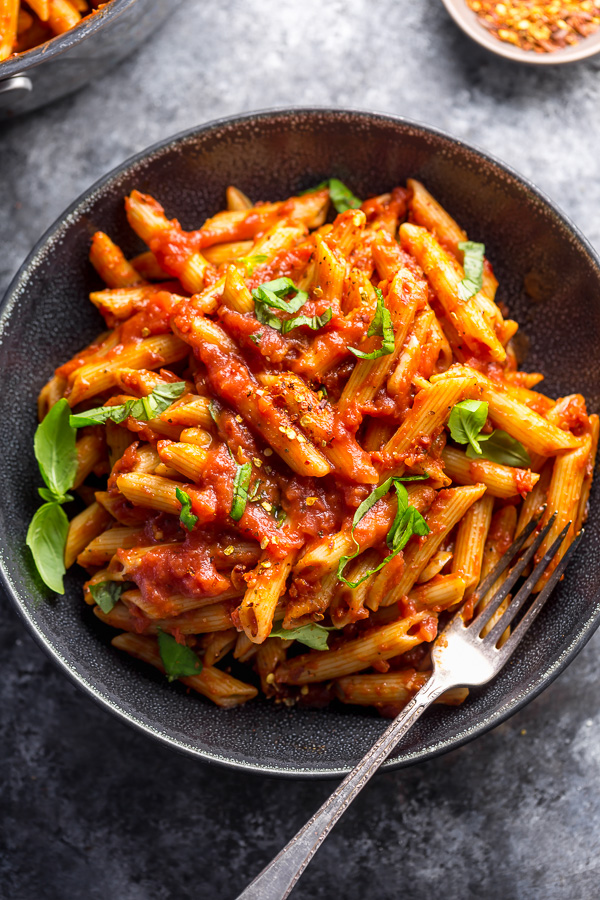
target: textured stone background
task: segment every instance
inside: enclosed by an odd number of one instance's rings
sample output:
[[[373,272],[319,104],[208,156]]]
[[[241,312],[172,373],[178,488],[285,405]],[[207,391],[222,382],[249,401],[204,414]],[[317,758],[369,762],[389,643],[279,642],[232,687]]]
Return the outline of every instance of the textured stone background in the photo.
[[[2,291],[37,238],[81,191],[114,165],[158,139],[213,117],[280,104],[354,106],[398,113],[439,126],[498,155],[546,190],[599,247],[600,60],[540,71],[496,60],[462,36],[437,0],[255,0],[186,1],[146,48],[97,83],[44,111],[0,127],[0,287]],[[24,632],[5,599],[1,597],[0,704],[0,895],[15,900],[165,900],[172,897],[232,900],[329,793],[333,783],[279,781],[211,769],[156,746],[95,706],[60,675]],[[597,636],[561,678],[519,715],[474,743],[426,765],[381,776],[365,790],[322,849],[292,896],[302,899],[342,897],[348,900],[422,900],[436,894],[447,900],[592,900],[598,897],[600,834],[600,721],[596,654],[600,641]]]

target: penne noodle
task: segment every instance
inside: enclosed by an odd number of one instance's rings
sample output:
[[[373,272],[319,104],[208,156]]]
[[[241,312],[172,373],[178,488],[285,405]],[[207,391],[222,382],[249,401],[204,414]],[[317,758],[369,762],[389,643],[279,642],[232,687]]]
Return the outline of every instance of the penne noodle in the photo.
[[[209,639],[205,645],[203,660],[204,665],[209,666],[213,666],[225,656],[234,648],[237,637],[236,629],[232,628],[222,632],[214,632],[209,634]]]
[[[66,569],[70,568],[77,559],[79,563],[79,556],[89,544],[102,535],[112,520],[110,514],[98,503],[94,502],[70,521],[64,552],[64,563]],[[98,565],[108,561],[110,557],[93,564]]]
[[[351,405],[359,407],[371,401],[383,384],[401,352],[418,307],[425,305],[427,298],[427,289],[425,283],[417,281],[408,268],[401,268],[395,276],[386,299],[386,305],[389,310],[394,331],[394,351],[377,359],[368,360],[362,359],[358,360],[338,402],[338,408],[343,414]],[[374,352],[381,338],[370,337],[359,348],[364,352]]]
[[[400,578],[388,591],[382,602],[382,606],[388,606],[398,601],[403,595],[408,594],[431,558],[437,551],[442,541],[473,504],[482,497],[485,491],[485,485],[475,485],[471,487],[459,487],[440,491],[425,519],[431,531],[420,543],[412,539],[404,552],[404,569]],[[377,590],[377,581],[387,582],[385,570],[379,574],[373,588]]]
[[[453,482],[464,485],[480,483],[485,484],[488,494],[494,497],[506,499],[520,495],[524,497],[533,489],[539,480],[540,475],[527,469],[511,467],[483,459],[469,459],[465,452],[452,447],[446,446],[442,453],[445,472],[449,475]]]
[[[20,4],[19,0],[0,0],[0,61],[7,58],[13,53],[13,46],[16,42],[18,21]]]
[[[409,204],[412,221],[433,233],[443,248],[451,252],[461,264],[463,260],[463,254],[459,247],[460,243],[467,241],[467,234],[431,195],[421,183],[413,179],[407,179],[407,186],[411,191]],[[498,283],[489,265],[484,265],[482,290],[490,300],[494,300]]]
[[[489,404],[489,416],[495,426],[503,430],[521,442],[529,449],[544,456],[555,455],[558,451],[574,448],[579,444],[577,438],[553,424],[510,394],[508,389],[492,381],[484,375],[465,366],[454,366],[442,376],[435,376],[431,379],[434,384],[451,375],[466,377],[470,374],[476,378],[477,388],[481,399]]]
[[[213,666],[204,666],[199,674],[180,678],[182,683],[207,697],[218,706],[225,708],[232,708],[253,699],[257,694],[257,689],[250,685],[244,683]],[[161,660],[156,639],[141,635],[124,633],[113,638],[112,645],[147,663],[164,672],[164,667]]]
[[[570,523],[568,532],[553,560],[536,586],[535,590],[541,590],[562,558],[575,537],[575,528],[578,520],[579,504],[588,465],[590,461],[592,449],[592,439],[589,433],[580,438],[580,446],[556,457],[548,490],[545,512],[541,522],[542,528],[555,512],[556,518],[550,530],[537,551],[535,561],[541,559],[565,526]]]
[[[248,639],[254,643],[263,643],[271,632],[274,614],[279,600],[285,591],[287,579],[292,569],[296,553],[294,552],[279,560],[272,560],[269,555],[265,553],[259,562],[249,581],[247,590],[238,610],[239,620]]]
[[[454,378],[447,373],[440,376],[435,384],[425,386],[417,394],[412,408],[401,426],[385,445],[383,452],[389,459],[411,465],[413,460],[409,454],[422,439],[424,435],[434,436],[447,420],[453,406],[462,399],[465,394],[474,388],[476,381],[475,374],[466,373]]]
[[[105,528],[111,520],[109,515],[103,510],[106,522],[102,527],[107,530],[99,529],[79,550],[77,557],[77,563],[85,568],[107,564],[119,550],[132,548],[140,543],[144,535],[144,528],[122,527]]]
[[[442,570],[453,557],[452,551],[444,550],[440,550],[433,556],[423,570],[416,583],[420,584],[426,582],[433,578],[442,571]]]
[[[112,358],[106,357],[99,361],[87,363],[76,370],[69,380],[69,387],[66,395],[70,405],[74,406],[114,386],[117,382],[117,372],[123,368],[156,368],[174,363],[184,358],[189,353],[189,347],[175,335],[169,334],[146,338],[131,346]]]
[[[181,506],[176,497],[177,484],[169,479],[158,476],[142,473],[132,473],[117,476],[117,486],[120,492],[132,503],[136,505],[169,513],[179,514]]]
[[[353,673],[369,667],[375,662],[398,656],[421,643],[424,638],[420,630],[415,634],[408,634],[416,627],[432,621],[429,613],[422,612],[381,627],[376,628],[364,636],[345,642],[334,650],[319,651],[303,654],[288,660],[279,665],[275,673],[275,681],[279,683],[302,685],[317,681],[324,681]]]
[[[487,298],[480,293],[467,300],[462,300],[459,294],[459,284],[465,276],[462,268],[440,245],[434,236],[425,229],[405,222],[400,229],[402,247],[412,254],[422,268],[446,314],[462,339],[473,353],[478,353],[484,346],[491,360],[501,363],[506,360],[506,352],[494,329],[494,317],[484,315],[488,310]]]
[[[99,231],[94,234],[90,251],[90,261],[109,289],[124,289],[143,284],[143,279],[137,271],[127,260],[120,249],[105,233]],[[55,3],[51,0],[53,7]],[[93,295],[89,295],[91,300]],[[52,15],[50,20],[52,24]]]
[[[392,705],[396,714],[429,679],[431,672],[417,672],[413,669],[406,669],[383,674],[368,674],[347,676],[337,680],[335,684],[336,697],[343,702],[349,704],[384,706]],[[465,688],[456,688],[445,692],[434,702],[452,705],[458,705],[465,700],[469,690]]]
[[[413,600],[418,604],[436,611],[440,611],[455,606],[463,600],[468,581],[463,571],[450,573],[446,575],[435,575],[429,582],[415,585],[409,595],[409,599]]]
[[[515,508],[510,505],[499,510],[493,517],[484,549],[481,571],[481,580],[483,581],[499,561],[512,542],[515,532],[517,518]],[[504,571],[494,583],[492,587],[481,599],[476,608],[477,613],[485,608],[506,579],[509,571]],[[486,636],[502,616],[510,601],[510,595],[508,595],[487,623],[482,630],[482,636]],[[508,638],[510,634],[510,627],[506,628],[497,645],[501,646]],[[472,610],[466,609],[464,614],[468,617]]]
[[[478,500],[472,504],[460,521],[457,528],[452,563],[452,571],[464,580],[467,598],[472,594],[480,579],[484,548],[490,527],[494,502],[493,498],[487,492]]]

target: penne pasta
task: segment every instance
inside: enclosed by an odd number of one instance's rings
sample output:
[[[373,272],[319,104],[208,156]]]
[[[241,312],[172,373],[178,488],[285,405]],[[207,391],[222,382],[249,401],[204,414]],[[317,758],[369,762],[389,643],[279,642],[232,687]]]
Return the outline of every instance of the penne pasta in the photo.
[[[550,399],[536,389],[542,375],[518,372],[511,338],[517,326],[495,302],[497,282],[481,245],[468,244],[464,230],[417,180],[361,202],[334,178],[303,195],[255,204],[238,188],[229,187],[223,208],[188,232],[155,198],[134,189],[126,200],[127,220],[149,249],[130,261],[103,231],[93,235],[90,259],[107,286],[89,295],[109,330],[56,369],[39,394],[41,427],[36,446],[51,502],[63,502],[61,475],[53,492],[57,452],[69,473],[69,486],[87,506],[71,520],[63,553],[66,568],[76,561],[88,572],[82,595],[101,624],[121,631],[112,644],[226,708],[254,699],[258,689],[236,677],[245,668],[264,696],[285,706],[323,704],[332,700],[375,707],[383,716],[395,716],[430,676],[432,645],[439,625],[458,609],[467,618],[487,604],[505,576],[482,598],[475,592],[514,538],[543,510],[543,524],[557,514],[540,556],[569,522],[561,556],[585,521],[600,428],[580,393]],[[47,437],[60,413],[68,435],[57,448]],[[468,691],[450,691],[439,702],[461,703]],[[485,628],[489,633],[508,603],[508,597]],[[344,211],[326,221],[331,200]]]

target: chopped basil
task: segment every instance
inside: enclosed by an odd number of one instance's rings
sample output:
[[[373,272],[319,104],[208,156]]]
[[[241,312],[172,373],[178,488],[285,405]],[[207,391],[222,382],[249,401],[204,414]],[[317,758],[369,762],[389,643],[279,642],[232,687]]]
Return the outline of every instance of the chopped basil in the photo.
[[[342,213],[350,209],[354,209],[361,206],[361,200],[356,197],[350,190],[350,189],[339,180],[335,178],[331,178],[328,182],[331,200],[337,212]]]
[[[291,314],[296,312],[308,301],[308,293],[300,291],[288,277],[283,277],[263,284],[251,290],[255,305],[255,315],[259,322],[270,326],[279,331],[283,329],[284,321],[269,311],[269,307]]]
[[[278,309],[289,314],[293,314],[303,307],[308,299],[308,294],[298,289],[289,277],[284,277],[265,283],[252,290],[255,306],[255,314],[258,321],[286,334],[293,329],[302,325],[307,325],[313,330],[317,330],[329,322],[332,317],[332,308],[327,309],[319,316],[310,317],[301,315],[285,321],[271,312],[269,308]],[[257,344],[262,335],[251,335],[251,339]]]
[[[248,497],[248,489],[252,473],[252,465],[248,462],[241,466],[237,466],[237,469],[234,481],[232,502],[230,512],[231,518],[235,521],[239,521],[243,515],[246,508]]]
[[[361,200],[354,195],[346,185],[338,179],[334,178],[330,178],[322,182],[315,187],[302,192],[302,195],[313,193],[326,187],[329,189],[331,202],[338,213],[342,213],[350,209],[354,209],[361,206]]]
[[[262,332],[258,332],[250,335],[250,339],[257,347],[259,344],[261,339],[262,339],[263,334]]]
[[[308,295],[305,291],[300,291],[288,277],[282,277],[263,284],[252,290],[252,295],[256,303],[260,304],[264,304],[288,313],[295,313],[305,304],[308,299]],[[291,294],[294,295],[288,300],[284,299]]]
[[[42,495],[44,500],[62,502],[67,499],[66,492],[72,487],[77,469],[77,457],[75,448],[76,434],[69,424],[70,412],[67,400],[62,398],[52,407],[36,430],[34,438],[34,451],[42,477],[48,488]]]
[[[253,273],[254,269],[256,265],[266,262],[269,257],[265,254],[257,254],[246,256],[235,258],[235,265],[244,265],[246,277],[250,277]]]
[[[356,547],[355,552],[348,556],[342,556],[338,563],[337,578],[352,588],[356,588],[373,574],[379,571],[401,551],[413,534],[423,536],[429,533],[429,527],[417,509],[408,504],[408,494],[402,483],[403,480],[421,480],[428,476],[410,476],[406,478],[394,476],[389,478],[373,491],[358,507],[353,517],[351,535]],[[396,493],[398,505],[396,515],[386,538],[387,547],[392,551],[377,567],[369,571],[356,582],[350,582],[343,576],[343,571],[347,563],[357,557],[361,551],[360,546],[354,536],[354,529],[374,505],[388,493],[393,484]]]
[[[368,337],[377,335],[382,337],[382,344],[381,348],[370,353],[365,353],[353,347],[348,348],[353,354],[361,359],[373,360],[392,353],[395,348],[394,332],[390,314],[385,305],[385,301],[382,292],[376,287],[377,303],[375,314],[367,332]]]
[[[458,289],[458,293],[461,300],[466,301],[476,294],[481,290],[482,286],[485,246],[485,244],[469,241],[459,243],[458,247],[462,251],[464,256],[463,261],[464,277],[459,284]]]
[[[88,585],[92,596],[99,608],[106,614],[110,613],[120,598],[121,594],[133,586],[131,582],[106,581]]]
[[[167,677],[170,682],[182,677],[197,675],[202,671],[203,665],[196,653],[189,647],[179,644],[174,637],[158,628],[158,643],[159,651]]]
[[[36,567],[45,584],[52,590],[60,594],[64,593],[63,577],[66,571],[64,563],[64,551],[69,525],[67,517],[59,502],[47,502],[39,508],[34,515],[29,526],[26,538],[26,542],[32,553]]]
[[[80,414],[70,416],[70,426],[77,428],[89,425],[103,424],[109,420],[119,425],[130,416],[143,421],[147,421],[158,416],[163,412],[177,399],[181,396],[185,389],[185,381],[157,385],[149,395],[138,399],[133,398],[124,404],[95,408]]]
[[[479,445],[480,433],[487,420],[488,412],[488,403],[484,401],[466,400],[455,404],[451,411],[448,421],[448,425],[452,438],[457,442],[463,444],[468,443],[477,455],[481,455],[481,449]]]
[[[494,462],[510,466],[528,468],[532,465],[530,456],[523,444],[503,430],[495,430],[489,435],[479,435],[478,441],[481,445],[481,457],[469,446],[465,454],[471,459],[484,458]]]
[[[328,632],[336,629],[332,627],[321,626],[315,623],[310,623],[293,629],[275,628],[271,630],[270,637],[278,637],[285,640],[295,640],[308,646],[310,649],[321,650],[328,650]]]
[[[198,516],[192,513],[192,502],[190,496],[184,491],[178,487],[176,489],[176,497],[181,505],[181,509],[179,518],[181,523],[187,530],[191,532],[198,521]]]
[[[260,491],[262,487],[262,481],[258,479],[257,480],[252,490],[248,495],[248,500],[252,501],[255,500]]]
[[[302,325],[306,325],[313,330],[318,330],[329,322],[332,317],[332,310],[330,306],[322,315],[312,317],[301,315],[293,318],[282,323],[282,333],[286,334],[293,329]]]

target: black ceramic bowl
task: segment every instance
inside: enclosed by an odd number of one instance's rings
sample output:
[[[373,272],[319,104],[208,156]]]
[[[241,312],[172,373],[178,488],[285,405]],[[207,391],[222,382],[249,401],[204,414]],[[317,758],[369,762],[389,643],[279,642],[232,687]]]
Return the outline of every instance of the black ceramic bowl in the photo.
[[[132,52],[147,39],[154,29],[173,11],[180,0],[112,0],[105,7],[85,18],[73,29],[23,53],[0,62],[0,120],[31,111],[77,90],[93,79],[98,79],[113,66]]]
[[[97,228],[105,230],[131,255],[140,249],[126,224],[122,197],[135,187],[155,195],[185,228],[193,228],[223,206],[226,185],[235,184],[255,200],[282,198],[335,174],[361,196],[382,192],[412,176],[421,179],[476,240],[483,240],[500,282],[500,297],[529,340],[528,369],[546,373],[545,390],[556,396],[582,390],[592,411],[600,409],[600,261],[589,245],[547,199],[499,162],[441,133],[397,118],[358,112],[302,110],[260,113],[209,124],[158,145],[119,167],[79,199],[44,236],[11,285],[0,318],[0,368],[3,380],[0,402],[0,536],[1,571],[10,598],[40,644],[81,687],[121,718],[158,739],[198,757],[236,767],[288,775],[331,775],[345,773],[378,737],[386,723],[376,715],[356,708],[288,709],[260,700],[230,711],[220,710],[110,647],[108,634],[81,599],[82,574],[70,572],[64,597],[49,599],[34,575],[24,537],[37,502],[38,474],[32,451],[36,394],[54,368],[97,334],[103,324],[86,296],[99,282],[87,259],[90,237]],[[583,542],[565,577],[513,660],[492,684],[474,691],[461,708],[435,707],[419,722],[385,766],[407,765],[455,747],[501,722],[544,688],[571,660],[597,627],[599,619],[597,587],[600,576],[600,518],[592,513]],[[590,507],[595,510],[599,491],[593,490]]]

